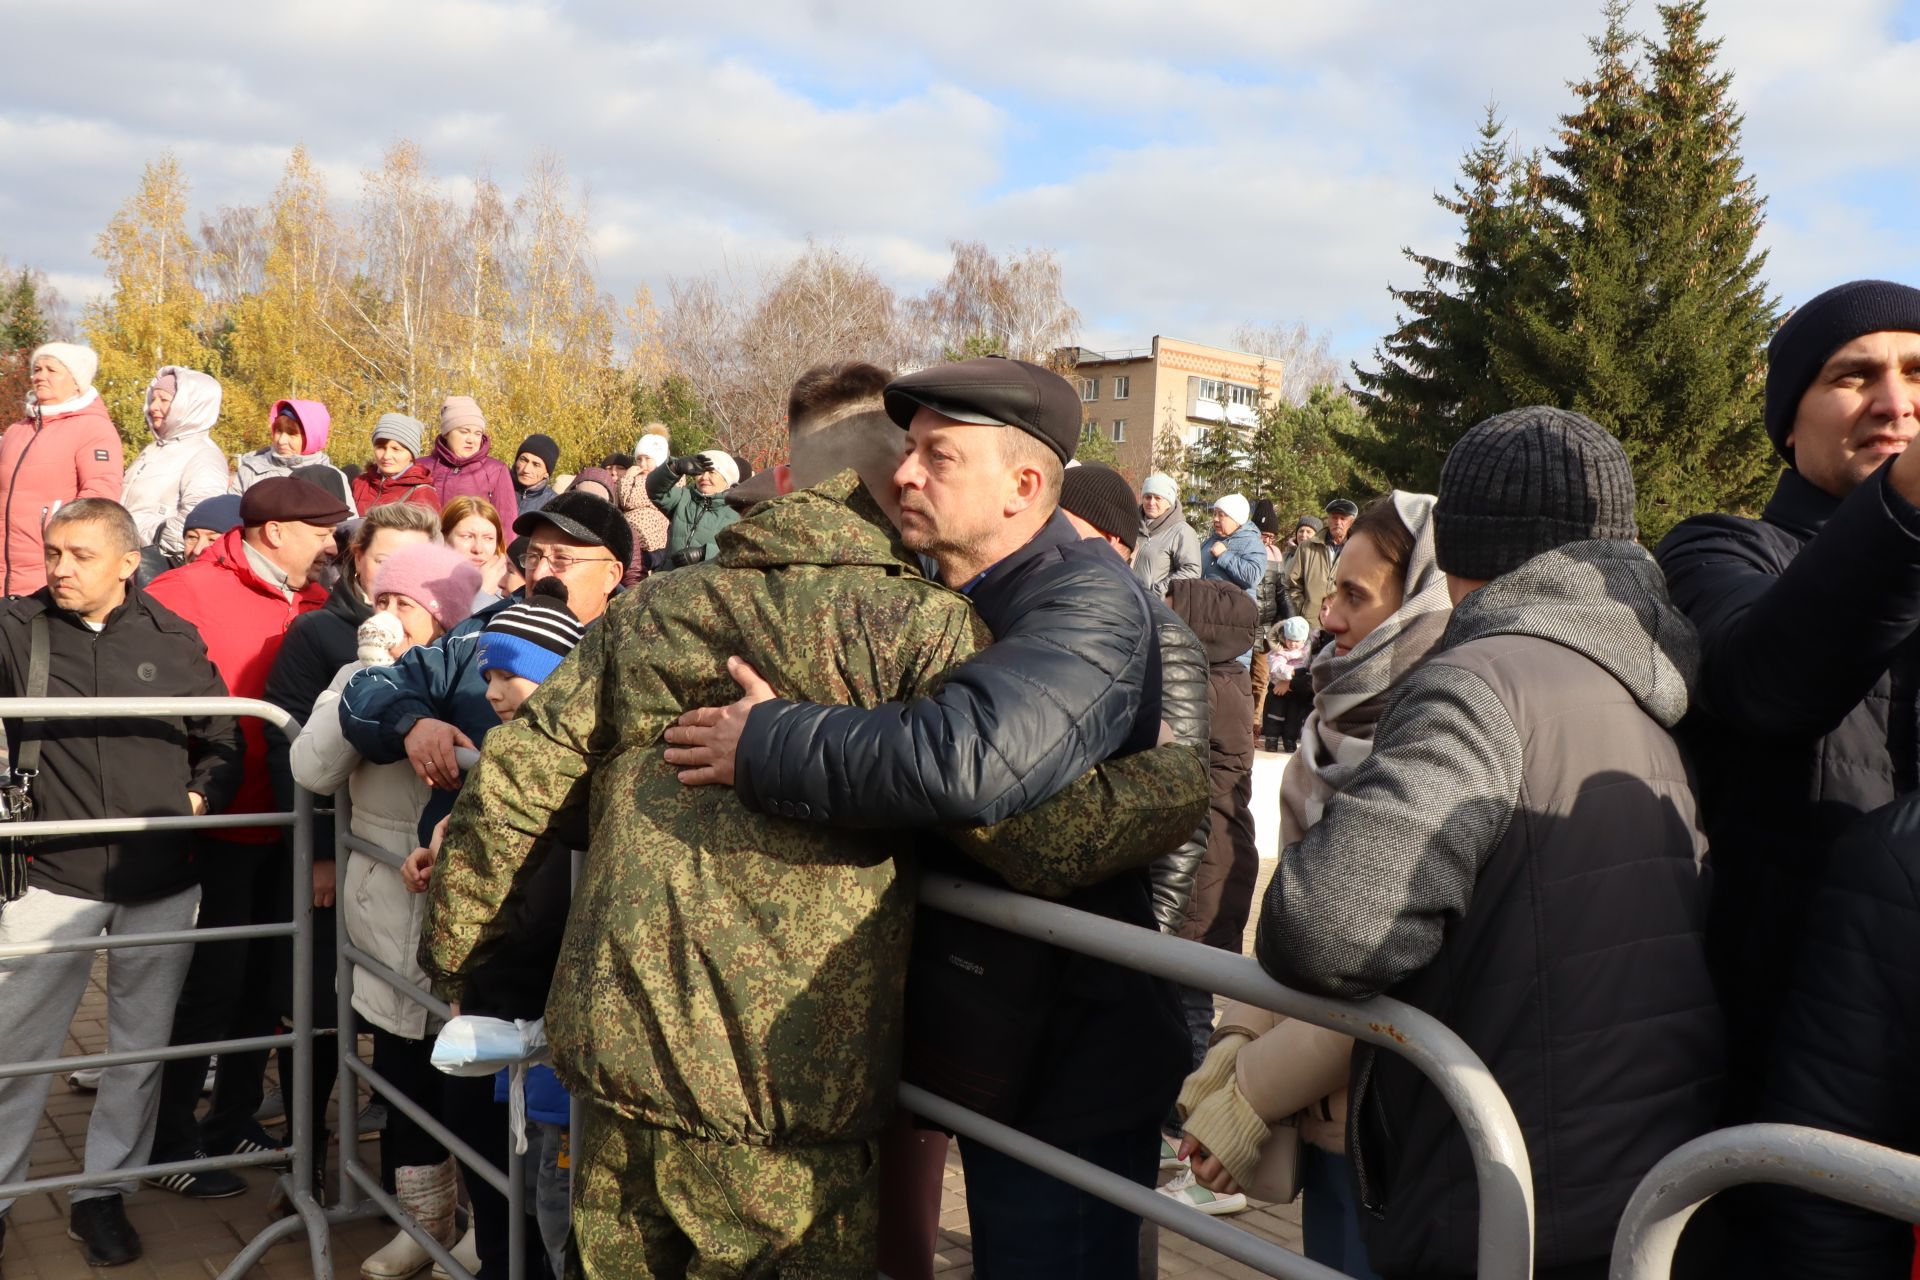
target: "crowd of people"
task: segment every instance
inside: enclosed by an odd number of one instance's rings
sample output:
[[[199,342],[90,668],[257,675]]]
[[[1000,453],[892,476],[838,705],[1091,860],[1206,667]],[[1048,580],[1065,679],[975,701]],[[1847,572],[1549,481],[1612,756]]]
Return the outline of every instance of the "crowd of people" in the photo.
[[[1041,366],[989,356],[903,374],[829,357],[791,389],[787,462],[759,472],[718,448],[676,457],[662,432],[567,476],[552,438],[530,434],[504,464],[473,399],[449,396],[436,426],[386,413],[348,467],[324,403],[278,401],[262,445],[232,465],[211,438],[220,384],[200,371],[162,367],[146,397],[151,442],[127,469],[86,348],[55,342],[33,353],[30,415],[0,436],[0,696],[248,696],[285,710],[293,733],[221,716],[7,723],[7,807],[52,819],[282,812],[298,788],[350,797],[351,833],[401,864],[334,850],[330,805],[314,835],[315,991],[332,990],[335,929],[380,966],[353,972],[350,1006],[379,1073],[481,1155],[504,1164],[522,1086],[530,1171],[524,1262],[530,1276],[932,1276],[948,1135],[895,1100],[904,1079],[1140,1184],[1209,1214],[1301,1197],[1306,1255],[1351,1277],[1450,1280],[1476,1272],[1479,1200],[1466,1138],[1440,1093],[1405,1060],[1329,1031],[915,904],[921,875],[955,875],[1238,953],[1251,919],[1257,963],[1287,986],[1347,1000],[1388,994],[1444,1021],[1484,1061],[1518,1116],[1532,1163],[1540,1277],[1603,1277],[1627,1196],[1662,1155],[1720,1124],[1785,1120],[1920,1151],[1906,1079],[1920,808],[1920,289],[1860,280],[1808,300],[1770,341],[1764,425],[1785,469],[1763,512],[1698,515],[1644,548],[1629,455],[1599,423],[1546,405],[1496,414],[1454,444],[1434,496],[1401,490],[1284,519],[1273,501],[1219,494],[1198,533],[1175,479],[1074,461],[1083,408],[1069,380]],[[281,829],[227,824],[198,834],[70,835],[4,846],[0,945],[285,920],[296,890]],[[246,1180],[208,1157],[277,1152],[264,1053],[227,1053],[185,1058],[102,1071],[85,1151],[89,1175],[163,1164],[153,1185],[192,1199],[239,1195]],[[109,1048],[130,1051],[270,1034],[291,1016],[291,949],[280,939],[110,951]],[[975,1273],[993,1279],[1150,1273],[1138,1217],[961,1135]],[[1896,1277],[1915,1261],[1911,1227],[1834,1201],[1777,1189],[1722,1196],[1687,1231],[1686,1275]],[[397,1108],[384,1115],[380,1177],[421,1230],[482,1277],[508,1268],[509,1201]],[[55,1056],[86,984],[89,952],[0,959],[6,1061]],[[439,1017],[393,984],[427,985],[460,1016],[543,1023],[552,1061],[518,1086],[434,1069]],[[72,1192],[69,1230],[93,1266],[140,1256],[123,1179]],[[23,1179],[50,1076],[0,1080],[0,1181]],[[1281,748],[1279,865],[1258,902],[1253,760]],[[367,1280],[402,1280],[434,1260],[406,1230],[361,1265]],[[316,1054],[315,1133],[338,1082]],[[1779,661],[1814,617],[1832,643]]]

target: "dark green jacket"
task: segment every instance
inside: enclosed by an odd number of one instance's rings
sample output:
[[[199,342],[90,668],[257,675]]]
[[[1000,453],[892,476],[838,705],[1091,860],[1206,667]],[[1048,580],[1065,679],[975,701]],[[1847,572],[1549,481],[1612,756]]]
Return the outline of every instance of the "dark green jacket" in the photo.
[[[663,465],[655,467],[647,476],[645,482],[648,499],[670,520],[666,550],[669,556],[689,546],[706,545],[711,550],[720,531],[735,523],[741,517],[726,500],[725,491],[708,496],[701,495],[690,486],[676,483],[679,479]]]
[[[908,852],[936,835],[846,831],[747,811],[728,788],[686,788],[662,756],[662,733],[685,708],[724,704],[738,695],[724,661],[738,653],[785,696],[870,707],[917,698],[990,639],[963,597],[927,581],[851,471],[822,485],[766,504],[721,537],[716,559],[646,581],[624,595],[511,723],[490,734],[454,812],[429,905],[422,959],[428,971],[456,981],[498,943],[504,906],[531,878],[540,835],[585,825],[591,836],[546,1014],[555,1067],[568,1089],[643,1122],[709,1139],[762,1144],[837,1142],[876,1133],[891,1108],[900,1051],[902,994],[914,904]],[[1179,844],[1205,810],[1207,785],[1199,754],[1176,744],[1106,764],[1045,805],[988,831],[945,834],[1024,890],[1056,892],[1138,865]]]

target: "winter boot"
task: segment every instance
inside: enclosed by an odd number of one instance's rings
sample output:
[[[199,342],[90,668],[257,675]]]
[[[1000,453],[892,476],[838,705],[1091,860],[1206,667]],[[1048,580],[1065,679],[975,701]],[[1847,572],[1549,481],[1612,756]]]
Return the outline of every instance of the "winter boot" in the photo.
[[[402,1166],[395,1171],[396,1195],[403,1208],[438,1242],[451,1248],[455,1238],[456,1172],[452,1158],[434,1166]],[[408,1232],[401,1230],[388,1244],[365,1260],[359,1271],[364,1280],[404,1280],[429,1267],[433,1258]]]
[[[468,1274],[477,1274],[480,1269],[475,1228],[471,1224],[451,1251],[455,1259]],[[435,1280],[452,1280],[451,1274],[437,1262],[433,1265],[432,1274]],[[534,1226],[529,1216],[529,1230]]]

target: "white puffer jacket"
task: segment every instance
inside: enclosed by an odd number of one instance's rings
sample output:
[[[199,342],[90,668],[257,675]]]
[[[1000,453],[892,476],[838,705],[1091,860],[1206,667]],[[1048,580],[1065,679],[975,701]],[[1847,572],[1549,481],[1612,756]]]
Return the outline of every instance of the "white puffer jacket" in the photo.
[[[155,377],[172,372],[178,390],[153,443],[144,448],[125,473],[122,501],[132,515],[143,544],[158,543],[169,556],[176,558],[183,552],[182,527],[184,519],[200,501],[226,493],[229,486],[227,457],[211,437],[221,406],[221,385],[209,374],[176,366],[163,366]]]
[[[353,834],[403,858],[417,846],[417,827],[430,793],[405,760],[383,765],[365,762],[341,733],[337,703],[345,683],[370,663],[355,661],[344,666],[317,701],[291,751],[292,774],[300,785],[323,796],[347,785],[352,807],[350,828]],[[427,896],[408,892],[397,870],[362,853],[351,852],[340,870],[335,894],[340,924],[353,944],[419,987],[429,983],[417,959]],[[386,982],[364,971],[355,971],[352,1006],[376,1026],[400,1036],[419,1040],[440,1025],[420,1004],[394,991]]]

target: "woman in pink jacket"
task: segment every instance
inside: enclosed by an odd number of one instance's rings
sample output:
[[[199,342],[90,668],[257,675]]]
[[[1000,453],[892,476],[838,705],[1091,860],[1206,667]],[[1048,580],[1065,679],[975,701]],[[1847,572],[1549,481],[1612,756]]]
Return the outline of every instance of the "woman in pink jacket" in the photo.
[[[494,505],[505,528],[511,530],[519,509],[511,472],[504,463],[490,455],[491,442],[482,413],[472,396],[448,396],[442,406],[434,448],[425,462],[432,484],[443,505],[463,496],[478,497]]]
[[[45,585],[43,534],[45,522],[58,507],[79,497],[121,499],[125,453],[118,432],[91,381],[97,369],[97,354],[85,346],[61,342],[43,344],[32,353],[27,416],[10,426],[0,440],[0,530],[4,530],[4,547],[0,547],[0,597],[31,595]]]

